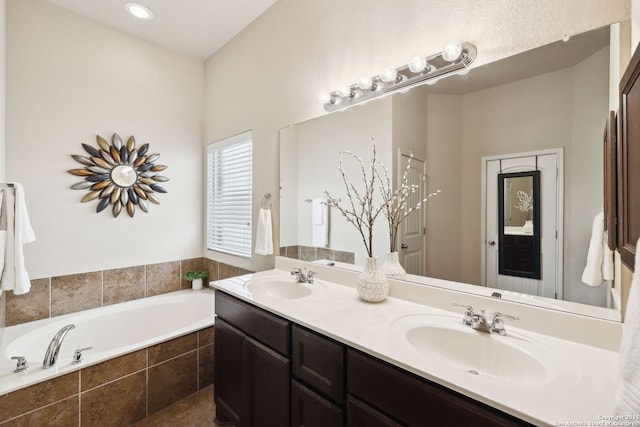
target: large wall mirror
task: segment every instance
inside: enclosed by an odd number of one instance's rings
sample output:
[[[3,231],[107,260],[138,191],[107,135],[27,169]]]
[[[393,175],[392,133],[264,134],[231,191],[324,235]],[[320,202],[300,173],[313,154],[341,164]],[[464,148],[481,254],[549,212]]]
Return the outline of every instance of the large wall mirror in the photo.
[[[608,308],[608,290],[606,285],[594,288],[582,284],[580,278],[585,265],[593,218],[603,207],[602,130],[609,111],[609,27],[582,34],[473,69],[466,75],[455,76],[399,94],[284,128],[280,133],[280,254],[309,261],[325,259],[347,264],[363,265],[366,254],[356,230],[336,212],[328,213],[328,245],[319,247],[313,245],[312,201],[328,190],[335,198],[344,193],[338,171],[338,151],[349,150],[365,159],[369,159],[371,138],[375,138],[379,160],[388,166],[397,181],[404,153],[413,153],[413,167],[424,169],[426,192],[443,191],[430,199],[424,209],[423,264],[413,267],[407,280],[438,286],[451,287],[490,296],[488,288],[505,289],[488,276],[484,251],[488,251],[485,226],[493,220],[496,229],[499,218],[486,218],[483,159],[522,153],[560,153],[558,167],[563,168],[558,203],[562,216],[555,222],[560,230],[558,254],[562,267],[554,274],[545,275],[545,268],[540,269],[541,283],[548,276],[556,276],[555,289],[547,293],[527,292],[526,301],[547,307],[581,312],[619,320],[619,313]],[[388,230],[383,220],[375,231],[373,254],[383,258],[389,249]],[[542,226],[540,233],[543,239],[557,233]],[[554,170],[550,165],[548,171],[542,171],[542,180]]]

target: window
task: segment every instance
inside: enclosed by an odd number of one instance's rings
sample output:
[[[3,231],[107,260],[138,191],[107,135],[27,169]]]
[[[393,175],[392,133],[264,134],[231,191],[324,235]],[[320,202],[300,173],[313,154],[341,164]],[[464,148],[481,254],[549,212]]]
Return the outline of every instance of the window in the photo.
[[[252,227],[252,134],[250,131],[207,146],[207,245],[208,249],[247,258],[251,256]]]

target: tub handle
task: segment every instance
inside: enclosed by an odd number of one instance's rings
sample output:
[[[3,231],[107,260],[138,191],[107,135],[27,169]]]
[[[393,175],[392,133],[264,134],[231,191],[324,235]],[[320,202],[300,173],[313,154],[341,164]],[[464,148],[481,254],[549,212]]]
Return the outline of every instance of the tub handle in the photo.
[[[77,364],[83,361],[84,360],[83,357],[82,352],[88,350],[90,350],[94,347],[88,347],[84,348],[75,350],[73,357],[72,364]]]
[[[29,365],[25,356],[15,356],[10,358],[13,360],[17,360],[16,369],[13,371],[16,373],[22,372],[28,369]]]

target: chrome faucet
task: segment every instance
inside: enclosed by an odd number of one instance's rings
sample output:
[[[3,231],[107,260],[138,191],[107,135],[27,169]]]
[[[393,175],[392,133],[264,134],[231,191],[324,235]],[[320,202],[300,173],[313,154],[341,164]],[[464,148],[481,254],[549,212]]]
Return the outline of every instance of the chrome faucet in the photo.
[[[504,325],[504,318],[515,321],[520,319],[517,317],[499,312],[495,312],[490,323],[488,321],[485,314],[485,310],[480,310],[479,314],[475,313],[472,306],[454,303],[451,305],[465,308],[462,321],[463,324],[479,331],[491,333],[496,333],[503,336],[507,334]]]
[[[297,280],[298,283],[307,283],[312,284],[314,281],[314,275],[318,273],[316,273],[307,269],[293,268],[291,272],[291,275],[295,276]]]
[[[49,345],[44,358],[42,368],[45,369],[49,368],[55,365],[57,362],[58,357],[60,348],[64,339],[66,335],[70,330],[75,328],[76,325],[70,324],[65,326],[57,332],[49,344]]]

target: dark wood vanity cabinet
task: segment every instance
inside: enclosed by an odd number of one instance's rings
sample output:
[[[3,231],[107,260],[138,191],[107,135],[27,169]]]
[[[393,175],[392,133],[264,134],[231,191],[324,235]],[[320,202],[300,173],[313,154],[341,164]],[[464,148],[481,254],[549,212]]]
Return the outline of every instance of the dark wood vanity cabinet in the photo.
[[[347,390],[349,394],[348,419],[348,427],[369,427],[402,425],[413,426],[465,426],[484,427],[507,426],[529,426],[531,425],[429,381],[409,373],[389,364],[350,348],[347,352]],[[349,411],[356,411],[355,416]]]
[[[527,423],[368,355],[253,306],[223,292],[216,291],[215,383],[216,420],[220,426],[254,427],[320,427],[475,426],[530,426]]]
[[[290,412],[290,322],[221,292],[216,292],[216,325],[214,369],[215,383],[216,420],[220,426],[257,427],[289,426]]]
[[[292,405],[292,427],[340,427],[344,425],[343,417],[344,397],[344,364],[345,350],[344,345],[296,325],[292,329]]]

